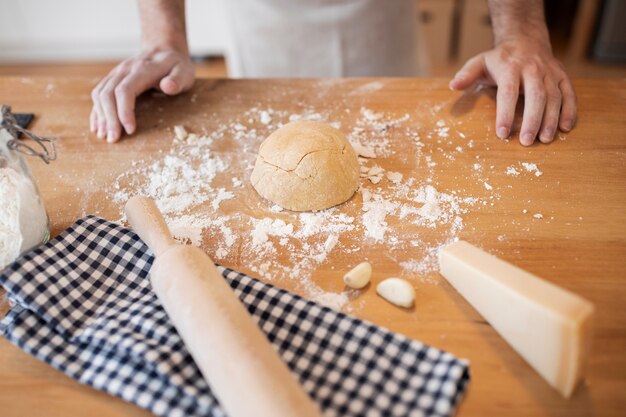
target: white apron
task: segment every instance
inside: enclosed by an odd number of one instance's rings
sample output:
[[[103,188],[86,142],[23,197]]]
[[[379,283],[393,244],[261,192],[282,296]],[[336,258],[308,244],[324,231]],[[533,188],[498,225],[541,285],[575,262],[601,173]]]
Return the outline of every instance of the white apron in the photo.
[[[231,32],[231,44],[227,58],[231,77],[337,77],[360,76],[417,76],[415,0],[224,0],[229,13]]]

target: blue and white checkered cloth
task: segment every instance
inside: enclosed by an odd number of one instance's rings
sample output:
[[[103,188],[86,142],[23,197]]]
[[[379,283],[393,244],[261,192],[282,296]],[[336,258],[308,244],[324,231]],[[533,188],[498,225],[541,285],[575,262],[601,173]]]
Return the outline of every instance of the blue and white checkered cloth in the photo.
[[[14,344],[80,382],[135,404],[160,416],[224,416],[223,412],[152,290],[148,277],[153,257],[146,245],[130,230],[96,217],[90,216],[80,220],[52,241],[26,254],[0,273],[0,283],[7,291],[13,306],[0,323],[0,332]],[[469,381],[468,363],[450,354],[317,304],[235,271],[220,267],[220,271],[302,385],[327,416],[448,416],[452,414]]]

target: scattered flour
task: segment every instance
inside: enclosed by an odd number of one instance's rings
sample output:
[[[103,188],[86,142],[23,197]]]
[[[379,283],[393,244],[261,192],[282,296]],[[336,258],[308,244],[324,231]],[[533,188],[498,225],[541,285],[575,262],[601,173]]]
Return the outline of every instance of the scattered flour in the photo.
[[[349,298],[347,293],[319,292],[315,291],[310,295],[310,299],[313,301],[336,310],[340,310],[348,301],[349,303]]]
[[[271,112],[274,112],[270,109],[269,111],[261,111],[259,115],[260,122],[265,125],[267,125],[272,122]]]
[[[179,141],[183,141],[187,139],[189,135],[187,131],[184,127],[180,125],[176,125],[175,127],[174,125],[174,132],[176,137]]]
[[[124,203],[130,197],[126,187],[122,187],[119,182],[125,177],[133,182],[138,175],[147,181],[136,188],[136,192],[149,196],[155,199],[160,210],[165,214],[184,213],[208,201],[217,200],[217,207],[222,200],[233,197],[233,194],[222,189],[222,193],[213,189],[210,184],[218,172],[222,172],[227,168],[227,164],[218,156],[197,155],[169,154],[161,160],[139,169],[122,175],[122,178],[118,178],[118,188],[122,189],[114,194],[114,202]]]
[[[391,214],[397,209],[398,203],[386,200],[377,194],[373,194],[371,200],[364,203],[362,208],[365,212],[362,216],[362,223],[365,228],[365,237],[373,239],[375,241],[383,241],[388,228],[388,224],[386,221],[387,214]]]
[[[533,163],[522,162],[521,164],[524,168],[527,171],[533,173],[534,171],[534,175],[538,177],[542,175],[543,174],[542,171],[539,170],[537,164]]]
[[[361,108],[360,113],[361,117],[357,119],[356,124],[353,129],[348,135],[349,141],[353,144],[357,144],[357,153],[367,148],[367,152],[378,157],[387,155],[391,152],[390,148],[389,133],[403,124],[411,117],[407,114],[399,118],[392,118],[384,113],[377,113],[369,109]]]
[[[365,145],[358,142],[352,139],[351,144],[356,153],[360,156],[367,158],[376,158],[376,152],[374,148],[375,147]]]
[[[538,167],[536,163],[521,162],[517,164],[509,165],[506,169],[505,173],[509,176],[518,176],[524,171],[531,173],[538,177],[544,174]]]
[[[463,216],[474,206],[492,204],[496,195],[492,187],[483,180],[485,188],[479,196],[463,195],[460,190],[446,190],[438,183],[434,169],[439,166],[443,170],[455,154],[464,152],[457,141],[466,136],[455,129],[454,123],[439,119],[434,129],[424,129],[407,114],[400,116],[361,108],[356,115],[347,113],[348,123],[336,112],[320,113],[306,106],[296,114],[279,109],[256,106],[205,134],[191,133],[181,126],[173,128],[175,139],[170,150],[152,161],[137,161],[111,185],[113,200],[121,209],[131,195],[144,194],[154,198],[177,238],[201,247],[218,262],[230,266],[243,265],[269,282],[290,279],[310,299],[340,310],[353,298],[350,292],[327,291],[314,279],[317,270],[335,253],[360,257],[377,252],[395,261],[402,276],[437,285],[437,255],[441,247],[455,241],[464,227]],[[318,212],[294,213],[266,203],[244,182],[253,166],[259,144],[268,134],[286,123],[297,120],[321,120],[343,129],[359,155],[362,180],[359,195],[341,206]],[[402,160],[417,167],[417,171],[403,174],[394,170],[385,157],[395,152],[399,142],[410,146],[411,152],[402,155]],[[424,145],[422,140],[439,140],[450,150]],[[477,163],[472,166],[478,176],[483,167]],[[221,149],[237,149],[233,153],[215,151]],[[378,89],[379,84],[367,88]]]
[[[221,202],[234,198],[234,196],[233,192],[227,191],[223,188],[221,188],[217,190],[217,194],[213,199],[211,203],[212,203],[212,207],[215,212],[220,206]]]
[[[381,81],[374,81],[367,84],[365,84],[357,88],[350,93],[350,95],[370,94],[375,91],[377,91],[381,89],[385,86],[385,83]]]
[[[506,170],[506,175],[513,176],[519,176],[520,174],[520,172],[515,166],[511,165],[512,166],[508,166]]]
[[[270,236],[275,236],[284,237],[293,233],[293,224],[287,224],[281,219],[264,218],[258,222],[254,222],[254,229],[252,233],[252,245],[259,247],[265,245],[268,241]]]
[[[403,176],[400,172],[388,171],[387,174],[386,174],[389,181],[395,184],[400,184],[400,183],[402,180]]]

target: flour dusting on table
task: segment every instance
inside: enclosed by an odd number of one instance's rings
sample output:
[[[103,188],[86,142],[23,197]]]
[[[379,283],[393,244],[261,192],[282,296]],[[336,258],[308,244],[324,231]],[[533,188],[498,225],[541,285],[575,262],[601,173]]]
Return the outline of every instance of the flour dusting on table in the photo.
[[[452,163],[458,154],[472,150],[474,143],[451,122],[439,118],[434,127],[427,128],[408,114],[390,114],[363,107],[357,111],[320,112],[306,106],[296,113],[257,105],[233,120],[219,125],[207,134],[200,134],[185,126],[171,126],[172,145],[170,150],[154,161],[135,161],[132,168],[118,177],[110,190],[120,210],[131,195],[144,194],[154,198],[177,238],[203,248],[217,262],[226,265],[244,265],[268,282],[291,279],[308,298],[337,309],[343,308],[353,298],[354,291],[326,291],[315,279],[316,271],[336,268],[331,258],[339,255],[355,264],[363,260],[363,253],[377,253],[396,262],[399,276],[429,284],[436,284],[437,257],[439,248],[456,240],[464,227],[463,217],[470,209],[493,204],[501,197],[496,185],[489,182],[488,172],[493,168],[477,162],[467,167],[468,175],[475,179],[476,187],[469,191],[449,189],[439,183],[435,170],[442,164]],[[361,185],[359,190],[346,204],[319,212],[294,213],[272,205],[257,195],[248,182],[259,145],[268,134],[289,122],[303,119],[324,121],[345,132],[357,151],[361,168]],[[517,175],[522,171],[542,175],[536,165],[524,163],[506,170],[507,175]],[[392,154],[411,170],[391,165],[388,158]],[[351,266],[337,265],[338,273]],[[377,84],[370,84],[367,89],[382,88]]]

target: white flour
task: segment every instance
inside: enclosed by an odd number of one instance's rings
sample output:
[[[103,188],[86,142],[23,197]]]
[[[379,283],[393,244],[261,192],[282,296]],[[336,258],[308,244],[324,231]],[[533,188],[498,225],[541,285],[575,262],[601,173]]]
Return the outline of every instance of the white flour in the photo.
[[[273,248],[272,244],[268,245],[269,236],[277,236],[281,237],[294,235],[293,234],[294,229],[292,224],[286,224],[283,220],[279,219],[264,218],[260,221],[254,222],[253,220],[254,228],[252,235],[252,245],[258,248],[265,246]],[[288,241],[281,241],[284,242]]]
[[[267,281],[290,280],[309,298],[339,310],[355,296],[352,292],[323,290],[324,281],[317,281],[316,271],[322,267],[335,269],[330,259],[335,253],[360,262],[366,256],[378,253],[396,263],[398,276],[436,285],[437,255],[441,247],[456,240],[464,227],[463,215],[475,206],[492,206],[500,197],[483,175],[487,168],[478,163],[468,166],[468,174],[481,185],[473,195],[464,190],[447,189],[439,184],[435,169],[442,171],[462,152],[473,152],[474,142],[466,140],[453,121],[440,120],[431,128],[424,128],[408,114],[398,116],[361,107],[355,119],[349,110],[321,113],[306,107],[296,114],[275,108],[255,106],[229,122],[216,126],[209,135],[199,135],[181,127],[173,129],[174,142],[170,151],[153,162],[138,161],[131,169],[119,176],[112,188],[115,203],[121,208],[130,195],[145,194],[155,198],[176,237],[201,247],[218,262],[228,265],[244,265]],[[325,121],[345,132],[360,156],[361,184],[359,192],[349,201],[341,206],[314,213],[294,213],[269,204],[255,193],[248,181],[260,143],[268,134],[290,121],[304,119]],[[392,154],[414,171],[392,166],[386,157]],[[518,169],[539,172],[535,167],[520,164]],[[222,149],[237,149],[232,153],[216,151],[218,146]],[[336,265],[339,272],[350,265]]]
[[[19,197],[16,185],[18,179],[14,170],[7,168],[2,168],[0,171],[0,201],[3,201],[0,205],[0,269],[1,269],[18,257],[22,243],[22,235],[20,230],[19,213]]]
[[[507,167],[506,174],[510,176],[518,176],[520,175],[520,171],[514,166],[512,165]]]
[[[44,206],[32,182],[28,178],[21,175],[12,167],[0,168],[0,219],[0,270],[13,261],[23,252],[41,243],[46,238],[48,227],[48,221]]]
[[[362,215],[362,223],[365,228],[364,236],[378,242],[383,242],[385,235],[389,228],[386,219],[387,215],[395,212],[398,206],[398,202],[393,202],[386,200],[378,194],[373,194],[370,201],[363,203],[362,211],[366,212]]]
[[[543,173],[538,167],[536,163],[522,162],[508,166],[506,170],[506,174],[510,176],[519,176],[524,169],[526,172],[533,173],[536,177],[540,177]]]
[[[129,193],[127,187],[120,185],[123,178],[136,182],[138,177],[147,181],[136,190],[155,199],[160,210],[165,213],[185,213],[198,206],[211,200],[215,211],[222,201],[233,198],[232,192],[228,192],[223,188],[216,190],[211,187],[211,183],[218,172],[222,172],[227,168],[227,164],[217,156],[213,157],[208,151],[200,153],[192,149],[191,151],[166,155],[162,160],[129,172],[118,179],[115,187],[121,190],[115,193],[114,201],[121,203],[129,199]]]
[[[534,173],[534,175],[538,177],[542,175],[543,174],[542,171],[540,171],[535,163],[522,162],[521,164],[526,171],[533,173]]]

